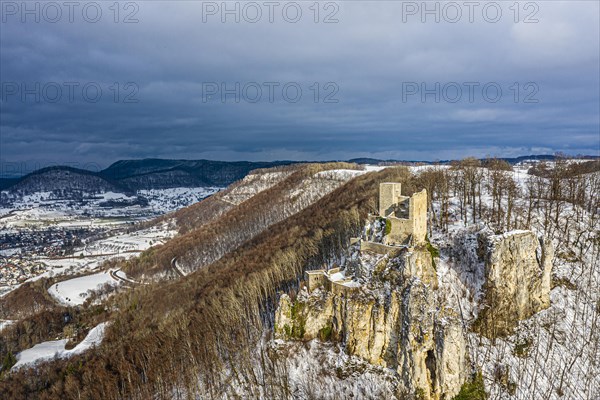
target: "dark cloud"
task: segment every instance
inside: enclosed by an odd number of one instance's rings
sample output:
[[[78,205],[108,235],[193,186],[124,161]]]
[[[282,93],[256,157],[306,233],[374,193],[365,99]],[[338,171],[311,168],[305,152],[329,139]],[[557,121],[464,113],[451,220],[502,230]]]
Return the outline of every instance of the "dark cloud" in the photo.
[[[424,24],[420,14],[403,16],[403,7],[422,2],[352,1],[321,9],[316,23],[312,2],[299,2],[303,15],[298,23],[287,22],[279,11],[290,2],[280,2],[272,23],[268,22],[268,10],[263,4],[259,23],[234,22],[232,14],[224,24],[219,13],[203,18],[203,10],[222,3],[182,1],[142,1],[120,11],[117,24],[111,2],[99,2],[103,15],[97,23],[86,22],[80,10],[86,3],[80,3],[71,23],[66,8],[56,24],[43,20],[55,17],[51,9],[43,11],[44,3],[27,2],[40,7],[40,21],[22,13],[23,2],[3,2],[0,42],[2,94],[0,131],[0,155],[3,161],[32,160],[107,164],[119,158],[164,157],[168,158],[271,159],[341,159],[363,156],[433,160],[472,155],[517,155],[525,153],[564,151],[572,153],[598,154],[600,129],[599,6],[597,2],[537,2],[536,24],[521,21],[533,10],[521,10],[518,24],[508,2],[500,2],[503,17],[496,23],[487,22],[478,9],[471,24],[466,7],[457,23],[447,22],[454,14],[442,14],[438,24],[430,14]],[[230,93],[222,104],[220,84],[231,90],[239,83],[242,97],[238,103]],[[339,22],[326,24],[321,21],[334,11]],[[39,102],[32,93],[21,98],[23,88],[40,93]],[[230,2],[228,6],[243,9],[249,2]],[[422,98],[422,90],[438,89],[439,98],[431,93]],[[138,23],[122,23],[132,11]],[[293,103],[298,86],[303,96]],[[247,9],[246,19],[255,17],[252,9]],[[477,83],[470,94],[467,82]],[[503,91],[499,98],[494,91],[498,86]],[[419,92],[406,96],[408,88]],[[97,86],[103,94],[95,99]],[[86,15],[94,17],[93,7]]]

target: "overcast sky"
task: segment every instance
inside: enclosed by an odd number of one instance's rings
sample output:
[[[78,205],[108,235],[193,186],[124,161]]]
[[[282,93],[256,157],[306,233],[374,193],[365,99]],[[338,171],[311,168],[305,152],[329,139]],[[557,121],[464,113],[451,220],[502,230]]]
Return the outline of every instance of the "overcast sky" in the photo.
[[[429,160],[488,155],[509,156],[557,152],[599,154],[600,138],[599,1],[549,1],[521,2],[516,8],[513,1],[483,2],[469,7],[464,3],[428,2],[429,14],[421,2],[365,1],[312,2],[229,2],[225,11],[221,2],[179,1],[153,1],[121,2],[117,10],[112,1],[77,2],[70,8],[62,3],[16,2],[2,1],[0,35],[2,96],[0,147],[2,161],[107,165],[118,159],[145,157],[238,160],[323,160],[362,157]]]

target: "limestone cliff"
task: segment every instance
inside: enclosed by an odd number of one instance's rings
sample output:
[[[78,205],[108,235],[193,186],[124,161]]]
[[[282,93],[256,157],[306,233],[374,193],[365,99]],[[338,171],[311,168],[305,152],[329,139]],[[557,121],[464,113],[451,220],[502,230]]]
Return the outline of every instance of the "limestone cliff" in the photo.
[[[551,244],[539,238],[532,231],[515,231],[504,234],[487,236],[479,242],[487,250],[480,252],[485,258],[485,272],[484,299],[475,329],[489,337],[494,337],[507,334],[516,326],[519,320],[523,320],[544,309],[550,305],[551,274],[553,259],[553,249]]]
[[[407,249],[398,249],[378,258],[373,255],[361,255],[362,259],[372,258],[372,268],[361,276],[362,286],[356,290],[336,291],[325,285],[315,289],[310,293],[304,288],[293,301],[288,295],[282,294],[276,314],[275,334],[278,339],[335,341],[342,344],[348,354],[360,357],[372,364],[395,372],[404,393],[411,393],[421,399],[452,399],[460,390],[462,385],[477,368],[469,363],[465,324],[455,303],[452,309],[443,290],[448,290],[447,286],[440,286],[430,251],[426,246]],[[475,234],[468,251],[462,247],[454,250],[479,258],[474,268],[464,268],[465,274],[478,274],[484,268],[483,299],[479,305],[479,315],[471,328],[487,336],[507,333],[520,321],[549,306],[550,278],[553,259],[553,248],[530,231],[514,231],[497,236],[483,230]],[[376,252],[383,248],[362,245],[361,249]]]
[[[383,270],[376,271],[371,283],[357,292],[341,294],[319,289],[310,294],[303,290],[294,302],[286,295],[282,295],[276,315],[276,336],[280,338],[307,340],[318,338],[322,340],[335,340],[344,343],[348,354],[359,356],[372,364],[395,370],[406,390],[420,395],[425,399],[451,398],[459,391],[468,373],[465,338],[460,320],[454,311],[444,307],[437,302],[435,291],[437,280],[429,251],[416,249],[391,259]]]

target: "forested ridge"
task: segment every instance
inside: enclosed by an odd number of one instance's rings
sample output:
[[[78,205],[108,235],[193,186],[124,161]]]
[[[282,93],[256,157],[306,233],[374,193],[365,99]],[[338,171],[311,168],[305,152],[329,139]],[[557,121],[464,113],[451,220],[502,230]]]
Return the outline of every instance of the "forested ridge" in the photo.
[[[75,399],[170,398],[179,393],[205,393],[218,397],[227,381],[226,372],[251,376],[250,353],[255,347],[268,319],[264,311],[278,290],[295,284],[305,268],[318,265],[330,255],[347,245],[349,238],[360,230],[368,211],[375,211],[379,183],[386,181],[404,182],[407,191],[411,190],[409,171],[404,168],[391,168],[358,177],[296,214],[272,226],[221,259],[181,279],[139,286],[118,294],[106,303],[106,317],[111,322],[103,342],[98,348],[73,358],[40,364],[33,369],[22,369],[8,374],[0,383],[0,391],[8,398],[71,398]]]
[[[237,205],[225,200],[232,190],[218,194],[186,210],[174,214],[183,234],[163,245],[128,263],[124,268],[131,276],[151,275],[169,271],[171,263],[176,260],[180,268],[189,273],[210,264],[275,223],[281,221],[306,207],[345,182],[341,179],[326,179],[317,175],[319,172],[341,168],[359,168],[355,165],[344,163],[328,163],[324,164],[308,164],[294,168],[292,173],[276,180],[273,186],[259,192]],[[196,226],[191,225],[191,221],[195,221]],[[233,190],[240,186],[234,185]]]

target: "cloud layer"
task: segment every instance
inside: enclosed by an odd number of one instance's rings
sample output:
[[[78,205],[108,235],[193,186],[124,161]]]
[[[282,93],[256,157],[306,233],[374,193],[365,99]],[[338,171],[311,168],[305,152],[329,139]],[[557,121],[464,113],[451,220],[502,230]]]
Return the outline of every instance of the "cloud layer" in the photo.
[[[599,153],[600,135],[599,3],[595,2],[522,2],[515,8],[512,2],[483,2],[471,9],[462,3],[368,1],[322,2],[257,2],[144,1],[121,3],[117,12],[112,2],[80,3],[70,11],[60,1],[55,8],[39,3],[3,2],[0,40],[2,95],[0,154],[3,161],[44,160],[55,162],[93,162],[105,165],[119,158],[163,157],[264,160],[283,159],[344,159],[361,156],[432,160],[474,155],[516,155],[535,152]]]

